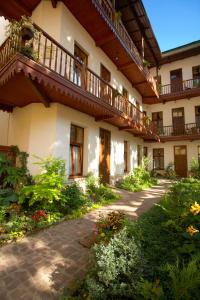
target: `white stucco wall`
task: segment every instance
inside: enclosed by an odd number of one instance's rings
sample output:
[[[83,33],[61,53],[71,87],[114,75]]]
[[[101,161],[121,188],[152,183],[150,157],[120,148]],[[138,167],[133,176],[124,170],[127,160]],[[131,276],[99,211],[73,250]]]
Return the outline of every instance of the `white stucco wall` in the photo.
[[[111,73],[111,85],[115,88],[117,88],[121,93],[124,86],[128,90],[129,94],[129,99],[134,103],[136,100],[141,103],[142,101],[141,95],[133,88],[131,84],[123,74],[119,71],[115,65],[99,47],[96,47],[95,43],[93,39],[83,27],[62,2],[58,2],[56,9],[52,7],[51,1],[42,1],[36,8],[33,13],[32,18],[37,25],[38,25],[50,35],[54,38],[64,47],[71,53],[74,54],[74,46],[75,42],[81,46],[88,55],[88,67],[97,74],[100,75],[100,64],[102,63]],[[142,110],[142,104],[141,107]]]
[[[144,105],[144,110],[146,110],[149,117],[152,118],[152,112],[158,112],[162,111],[163,113],[163,126],[171,126],[172,124],[172,109],[177,108],[184,107],[185,119],[185,123],[195,123],[195,106],[200,106],[200,96],[196,97],[195,97],[188,99],[181,99],[179,100],[166,102],[165,104],[161,103],[150,105]]]
[[[3,43],[6,38],[6,27],[9,22],[8,21],[7,19],[6,21],[4,17],[0,17],[0,45]]]
[[[187,148],[187,156],[188,170],[190,170],[191,165],[191,161],[193,157],[197,160],[198,158],[198,146],[200,146],[200,140],[196,141],[174,141],[163,143],[143,143],[145,144],[143,145],[148,147],[148,155],[152,163],[153,157],[153,149],[162,148],[164,148],[164,165],[165,169],[167,167],[169,163],[174,163],[174,146],[186,146]]]
[[[84,147],[83,170],[83,175],[85,175],[89,172],[92,172],[97,175],[99,171],[99,149],[100,145],[99,136],[99,129],[103,128],[111,131],[111,176],[124,175],[124,140],[128,141],[129,153],[129,170],[131,170],[137,166],[137,144],[143,145],[143,141],[126,132],[120,131],[115,127],[104,122],[95,122],[94,118],[72,109],[59,104],[52,104],[50,108],[46,108],[41,104],[31,104],[23,108],[15,108],[11,116],[9,124],[9,130],[8,145],[18,145],[21,150],[28,152],[30,156],[28,163],[29,168],[32,174],[36,174],[38,171],[38,167],[32,164],[37,160],[34,156],[45,157],[52,155],[63,158],[66,163],[67,174],[69,174],[69,161],[70,139],[70,128],[71,124],[75,124],[84,128]]]
[[[200,65],[200,54],[193,56],[180,60],[162,65],[158,71],[158,75],[161,75],[161,84],[164,85],[170,84],[170,71],[171,71],[182,68],[182,71],[183,80],[188,80],[193,78],[192,69],[193,66],[197,66]],[[152,68],[151,67],[150,72],[152,76],[156,76],[156,68]]]
[[[0,145],[2,145],[7,146],[8,142],[8,134],[9,120],[10,114],[2,111],[0,111]]]

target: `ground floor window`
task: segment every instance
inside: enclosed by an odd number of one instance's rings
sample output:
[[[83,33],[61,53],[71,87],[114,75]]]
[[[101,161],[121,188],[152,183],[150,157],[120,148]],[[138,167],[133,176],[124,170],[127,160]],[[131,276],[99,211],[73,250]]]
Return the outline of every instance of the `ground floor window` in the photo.
[[[200,166],[200,146],[198,146],[198,160]]]
[[[148,148],[147,147],[143,147],[143,156],[147,158],[148,156]]]
[[[126,141],[124,141],[124,173],[128,172],[128,142]]]
[[[158,149],[153,149],[153,168],[156,170],[163,170],[164,168],[164,148],[160,148]]]
[[[141,166],[142,164],[142,147],[143,146],[139,145],[137,147],[137,160],[138,166]]]
[[[73,125],[71,125],[70,138],[70,176],[80,176],[82,175],[83,165],[83,145],[84,133],[84,129],[80,127]]]

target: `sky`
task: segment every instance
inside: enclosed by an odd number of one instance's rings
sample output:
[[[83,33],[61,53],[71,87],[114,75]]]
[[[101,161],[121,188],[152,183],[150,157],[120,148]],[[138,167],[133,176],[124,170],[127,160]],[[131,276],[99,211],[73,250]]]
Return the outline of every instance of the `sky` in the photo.
[[[161,51],[165,51],[200,39],[200,0],[143,0],[143,3],[152,26],[155,35],[159,44]]]

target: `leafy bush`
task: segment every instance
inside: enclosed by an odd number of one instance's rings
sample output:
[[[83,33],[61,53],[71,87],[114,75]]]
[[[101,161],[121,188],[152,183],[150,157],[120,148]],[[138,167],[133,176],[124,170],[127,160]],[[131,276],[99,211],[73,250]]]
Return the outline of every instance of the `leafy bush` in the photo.
[[[143,158],[143,165],[136,168],[134,170],[131,174],[125,177],[117,183],[117,187],[127,190],[135,192],[138,191],[140,191],[151,186],[155,184],[157,184],[157,179],[151,176],[151,174],[148,170],[149,163],[150,163],[148,159],[147,158]]]
[[[87,194],[94,203],[107,202],[111,202],[118,199],[119,197],[108,185],[100,184],[99,182],[99,178],[97,178],[91,173],[90,172],[87,176],[86,181],[86,192]]]
[[[94,248],[94,252],[95,260],[94,267],[91,273],[86,282],[89,293],[91,299],[103,300],[110,299],[132,299],[135,295],[137,281],[138,281],[141,275],[142,271],[141,265],[142,265],[140,250],[133,237],[130,237],[128,232],[125,227],[121,231],[112,238],[107,246],[103,244],[95,245]]]
[[[23,187],[20,193],[19,198],[19,202],[22,204],[28,200],[29,207],[39,202],[42,207],[49,209],[56,203],[60,204],[64,206],[66,202],[62,192],[64,187],[65,177],[65,164],[63,160],[54,158],[53,157],[49,157],[41,160],[36,164],[40,165],[42,172],[34,177],[33,178],[35,184],[26,186]]]
[[[177,177],[176,173],[174,169],[174,165],[173,163],[169,163],[165,169],[165,177],[172,180],[175,180]]]
[[[178,300],[190,300],[199,299],[200,287],[200,275],[199,271],[200,263],[200,255],[197,255],[191,259],[187,265],[181,265],[179,261],[172,265],[168,264],[164,267],[169,274],[170,280],[170,286],[172,290],[173,299]]]
[[[197,178],[195,179],[200,179],[200,165],[198,161],[194,158],[193,157],[191,164],[191,173],[192,177]]]
[[[24,183],[25,184],[30,181],[30,175],[27,168],[27,163],[28,153],[19,151],[18,147],[12,145],[11,149],[16,158],[16,165],[14,162],[12,158],[3,153],[0,153],[0,188],[4,189],[11,188],[15,190],[15,191],[20,190]]]
[[[96,226],[95,230],[96,230],[100,240],[105,240],[103,241],[108,242],[111,237],[121,229],[123,225],[125,220],[125,214],[119,211],[114,211],[109,213],[105,216],[101,216],[97,222],[96,221]]]
[[[66,213],[70,213],[72,211],[81,208],[79,207],[87,206],[85,205],[91,206],[91,203],[81,190],[77,183],[73,183],[75,184],[68,185],[62,192],[63,196],[65,199],[65,206],[64,210]]]

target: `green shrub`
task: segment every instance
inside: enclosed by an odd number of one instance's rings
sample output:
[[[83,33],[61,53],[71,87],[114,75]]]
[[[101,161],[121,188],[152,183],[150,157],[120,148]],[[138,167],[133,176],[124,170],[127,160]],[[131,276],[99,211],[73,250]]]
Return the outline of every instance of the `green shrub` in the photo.
[[[99,220],[96,223],[96,228],[95,228],[97,231],[99,240],[104,240],[102,241],[108,242],[113,235],[119,231],[123,226],[125,222],[125,214],[119,211],[113,211],[104,216],[100,216]]]
[[[179,261],[172,265],[168,264],[164,267],[169,274],[170,280],[170,286],[172,291],[173,299],[176,300],[190,300],[199,299],[200,287],[200,275],[199,271],[200,263],[200,255],[197,255],[190,260],[187,265],[181,265]]]
[[[133,192],[140,191],[146,188],[150,187],[155,184],[157,184],[157,179],[151,175],[150,171],[148,171],[150,161],[146,158],[143,158],[143,165],[136,168],[134,170],[131,174],[125,177],[116,184],[117,186],[118,187],[126,190],[133,191]]]
[[[138,294],[142,296],[142,299],[149,300],[159,300],[164,299],[164,295],[162,287],[160,286],[160,282],[161,281],[157,280],[154,282],[149,282],[148,280],[142,279],[140,283],[139,281],[137,288]]]
[[[63,195],[65,199],[65,207],[64,209],[66,213],[69,213],[74,210],[78,209],[83,206],[87,205],[90,206],[91,204],[91,200],[90,203],[88,199],[81,190],[77,183],[74,183],[74,184],[66,186],[66,187],[62,192]]]
[[[173,163],[169,163],[165,169],[165,177],[172,180],[175,180],[177,177],[176,173],[174,169],[174,165]]]
[[[30,175],[27,168],[27,163],[28,153],[19,151],[18,147],[12,145],[11,149],[16,158],[16,166],[14,163],[13,159],[5,154],[4,153],[0,153],[0,188],[4,189],[11,188],[15,190],[15,191],[20,190],[23,185],[28,183],[31,180]]]
[[[194,158],[193,157],[191,164],[191,173],[192,177],[197,178],[195,179],[200,179],[200,165],[198,161]]]
[[[19,202],[22,204],[27,201],[28,201],[29,206],[33,206],[36,203],[47,209],[51,209],[51,206],[57,203],[61,205],[65,206],[66,201],[64,196],[62,192],[64,187],[65,179],[65,164],[63,160],[51,157],[47,157],[49,158],[42,159],[37,163],[41,168],[41,173],[33,177],[35,184],[26,186],[23,187],[20,193],[19,198]]]
[[[142,272],[141,265],[142,265],[141,256],[139,249],[133,237],[130,237],[125,227],[117,234],[112,238],[107,246],[101,244],[94,246],[94,252],[95,260],[94,267],[86,282],[89,293],[91,299],[103,300],[108,299],[134,299],[136,292],[136,284],[140,277]]]
[[[118,199],[119,197],[108,185],[100,184],[99,181],[100,181],[98,177],[96,177],[91,173],[89,173],[86,178],[86,192],[90,199],[95,203],[100,203],[111,202]]]

